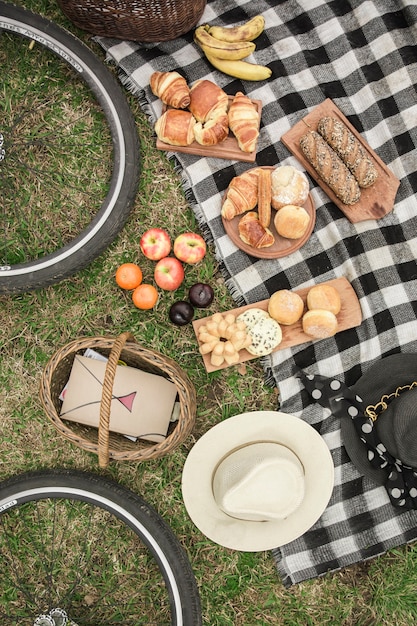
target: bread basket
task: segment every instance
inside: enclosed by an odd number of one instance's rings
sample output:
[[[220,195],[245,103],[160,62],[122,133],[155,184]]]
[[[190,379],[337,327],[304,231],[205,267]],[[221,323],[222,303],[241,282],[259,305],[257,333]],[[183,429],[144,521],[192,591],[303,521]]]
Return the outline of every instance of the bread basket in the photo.
[[[172,40],[188,32],[196,25],[202,14],[206,5],[206,0],[62,0],[58,0],[58,4],[65,15],[78,27],[92,34],[134,41],[153,42]]]
[[[92,337],[76,339],[58,350],[46,365],[42,375],[40,387],[40,398],[47,415],[55,427],[65,438],[81,448],[98,455],[99,467],[106,468],[110,460],[121,461],[141,461],[155,459],[166,455],[182,443],[191,432],[195,422],[196,404],[195,390],[187,375],[174,360],[159,353],[138,344],[128,331],[116,337]],[[167,436],[162,442],[156,443],[138,439],[135,443],[122,435],[109,431],[110,409],[114,377],[119,358],[128,365],[155,374],[162,375],[176,385],[180,407],[179,417],[177,421],[170,424]],[[76,354],[83,354],[88,347],[108,357],[101,399],[99,429],[65,421],[60,418],[61,401],[59,397],[69,377],[74,359]]]

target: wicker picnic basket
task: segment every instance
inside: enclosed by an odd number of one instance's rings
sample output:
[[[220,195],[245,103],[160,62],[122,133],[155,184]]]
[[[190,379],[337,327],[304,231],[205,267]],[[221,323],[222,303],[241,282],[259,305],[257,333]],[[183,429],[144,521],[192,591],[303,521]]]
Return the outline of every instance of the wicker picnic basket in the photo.
[[[172,40],[188,32],[196,25],[202,14],[206,5],[206,0],[58,0],[59,5],[65,15],[78,27],[92,34],[134,41],[153,42]]]
[[[58,431],[67,439],[83,449],[97,454],[100,467],[106,468],[110,460],[127,461],[139,461],[155,459],[163,456],[175,449],[191,432],[195,422],[196,404],[196,396],[194,387],[186,374],[174,360],[138,344],[130,333],[126,332],[116,337],[92,337],[76,339],[58,350],[52,357],[45,368],[41,379],[40,390],[41,401],[48,416]],[[128,365],[150,373],[162,375],[176,385],[180,406],[179,420],[170,424],[166,439],[158,443],[138,439],[135,443],[122,435],[109,431],[110,409],[114,376],[119,358]],[[76,354],[83,354],[88,347],[108,357],[103,385],[100,409],[99,429],[61,420],[60,415],[61,401],[59,397],[69,377],[74,359]]]

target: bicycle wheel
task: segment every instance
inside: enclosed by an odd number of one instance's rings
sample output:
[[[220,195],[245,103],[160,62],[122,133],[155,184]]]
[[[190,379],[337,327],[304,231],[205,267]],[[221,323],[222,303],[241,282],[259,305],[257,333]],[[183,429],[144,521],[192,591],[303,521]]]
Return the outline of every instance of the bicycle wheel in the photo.
[[[185,552],[169,527],[154,509],[139,496],[111,480],[87,472],[68,470],[48,470],[28,473],[11,478],[0,484],[0,561],[3,567],[0,582],[0,624],[5,625],[77,626],[136,625],[141,624],[199,626],[201,622],[199,595],[192,569]]]
[[[46,19],[0,0],[0,62],[2,82],[2,94],[0,99],[0,187],[2,223],[0,242],[0,293],[18,293],[55,283],[85,267],[111,243],[126,221],[136,194],[140,171],[139,142],[133,116],[120,84],[101,60],[84,44],[70,33]]]

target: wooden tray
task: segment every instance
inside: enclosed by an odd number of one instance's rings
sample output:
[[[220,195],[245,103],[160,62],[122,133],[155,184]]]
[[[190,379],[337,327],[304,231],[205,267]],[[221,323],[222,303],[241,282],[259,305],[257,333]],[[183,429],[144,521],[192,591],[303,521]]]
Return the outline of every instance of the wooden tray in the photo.
[[[325,282],[337,289],[340,295],[342,304],[340,313],[337,316],[339,332],[361,325],[362,319],[362,313],[359,301],[355,292],[349,281],[346,278],[342,277]],[[281,343],[275,348],[274,352],[290,347],[317,340],[310,337],[303,332],[301,320],[289,326],[281,325],[282,333],[283,337]],[[243,306],[224,313],[225,314],[230,312],[236,315],[236,316],[248,309],[253,308],[260,308],[267,311],[269,299],[257,303]],[[211,372],[228,367],[228,365],[224,364],[218,367],[212,365],[210,361],[210,354],[202,356],[207,372]],[[198,330],[201,325],[206,323],[212,317],[210,316],[193,321],[193,326],[198,342]],[[240,358],[239,363],[258,358],[244,349],[240,351]],[[306,303],[307,294],[311,287],[307,287],[296,291]]]
[[[158,137],[156,143],[156,148],[161,150],[173,152],[178,152],[207,157],[213,157],[225,159],[241,161],[253,163],[256,159],[256,149],[252,152],[248,153],[244,152],[239,148],[237,140],[231,131],[224,142],[211,146],[204,146],[195,141],[188,146],[175,146],[162,142]],[[258,114],[260,123],[262,108],[262,102],[259,100],[250,100],[256,107]],[[229,96],[229,106],[234,97],[235,96]],[[164,113],[167,108],[165,104],[161,112]]]
[[[300,162],[330,198],[352,223],[368,220],[373,220],[382,218],[393,209],[395,198],[400,182],[367,143],[342,113],[331,99],[327,99],[303,118],[292,128],[282,136],[281,140]],[[302,153],[299,143],[300,138],[309,130],[317,130],[318,120],[324,116],[332,116],[337,118],[345,124],[360,142],[373,161],[378,172],[378,178],[372,186],[366,189],[361,189],[361,196],[359,201],[353,205],[345,205],[322,180],[317,174],[315,170]]]
[[[257,249],[243,242],[239,235],[238,228],[239,222],[244,214],[237,216],[231,220],[227,220],[222,217],[222,221],[226,232],[235,245],[240,249],[253,257],[263,259],[270,259],[283,257],[289,255],[303,246],[309,238],[314,228],[316,219],[316,212],[314,203],[310,193],[306,202],[303,206],[310,215],[310,222],[306,232],[300,239],[288,239],[279,235],[276,230],[273,222],[276,212],[273,208],[272,213],[271,223],[269,228],[275,238],[274,244],[270,247]],[[276,166],[261,166],[265,169],[275,170]]]

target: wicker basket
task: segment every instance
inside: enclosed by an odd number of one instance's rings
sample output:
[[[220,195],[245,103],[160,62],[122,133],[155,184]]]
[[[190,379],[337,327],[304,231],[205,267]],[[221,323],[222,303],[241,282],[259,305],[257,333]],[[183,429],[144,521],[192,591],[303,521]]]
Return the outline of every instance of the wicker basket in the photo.
[[[156,459],[170,452],[182,442],[191,432],[194,425],[196,409],[196,397],[195,390],[188,377],[174,360],[139,345],[130,333],[124,333],[117,337],[94,337],[77,339],[57,351],[50,360],[43,372],[40,388],[40,397],[46,413],[59,432],[70,441],[85,450],[98,454],[100,467],[106,468],[110,459],[122,461],[138,461]],[[128,365],[155,374],[163,375],[176,385],[179,397],[180,411],[178,421],[171,423],[165,440],[157,444],[139,439],[134,443],[122,435],[109,431],[110,409],[114,376],[119,359],[123,360]],[[87,348],[91,348],[108,357],[101,400],[99,429],[78,424],[62,421],[59,414],[62,401],[58,398],[69,377],[76,353],[82,354]]]
[[[202,14],[206,5],[206,0],[58,0],[59,5],[66,16],[78,27],[92,34],[134,41],[153,42],[172,40],[188,32],[196,25]]]

